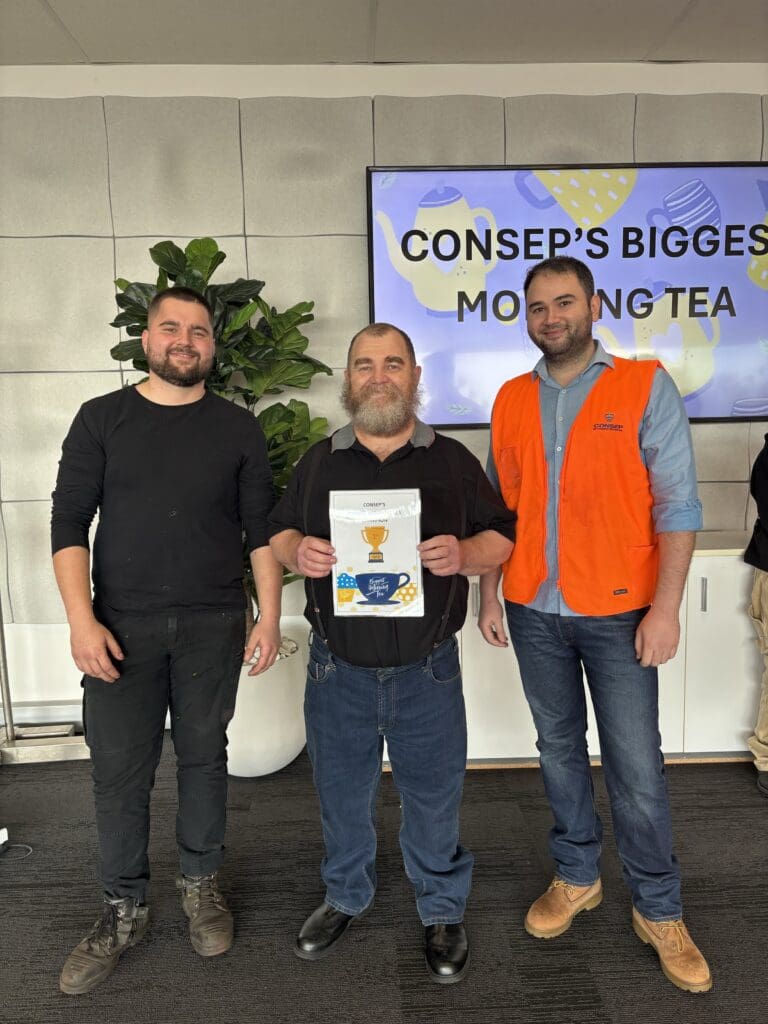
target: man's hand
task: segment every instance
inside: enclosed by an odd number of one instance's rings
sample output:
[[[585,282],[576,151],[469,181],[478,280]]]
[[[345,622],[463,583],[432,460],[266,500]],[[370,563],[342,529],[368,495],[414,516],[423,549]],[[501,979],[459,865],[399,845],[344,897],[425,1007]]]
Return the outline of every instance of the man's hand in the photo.
[[[71,653],[77,668],[85,674],[109,683],[115,682],[120,675],[111,659],[123,660],[124,654],[111,632],[93,617],[84,623],[71,626],[70,633]]]
[[[304,536],[296,548],[296,562],[299,572],[306,577],[319,578],[326,576],[331,572],[332,566],[336,563],[335,550],[328,541],[310,536]]]
[[[254,624],[249,636],[244,652],[244,664],[252,664],[247,676],[257,676],[271,667],[277,659],[281,641],[279,623],[270,623],[261,621]]]
[[[509,647],[509,642],[504,629],[504,611],[497,597],[485,597],[481,596],[480,610],[478,617],[478,627],[485,640],[490,644],[497,647]]]
[[[419,544],[418,548],[423,566],[428,569],[436,576],[448,576],[460,572],[463,564],[461,545],[458,539],[452,535],[439,535]]]
[[[637,658],[643,667],[656,667],[665,663],[673,658],[677,652],[680,636],[680,628],[677,613],[666,612],[656,606],[652,606],[641,621],[635,634],[635,649]]]

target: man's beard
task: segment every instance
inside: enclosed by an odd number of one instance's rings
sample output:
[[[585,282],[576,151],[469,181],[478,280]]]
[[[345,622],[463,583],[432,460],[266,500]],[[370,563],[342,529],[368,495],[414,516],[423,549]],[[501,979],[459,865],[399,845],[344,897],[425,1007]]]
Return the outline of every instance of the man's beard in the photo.
[[[551,344],[542,331],[537,335],[529,334],[533,342],[542,352],[549,363],[553,364],[575,362],[592,343],[592,331],[593,323],[590,315],[586,315],[581,322],[565,325],[564,334]]]
[[[158,377],[170,384],[181,387],[193,387],[206,379],[212,370],[213,359],[204,362],[194,350],[180,347],[167,350],[162,356],[155,354],[149,346],[146,356],[149,367]],[[180,366],[173,363],[172,356],[176,351],[191,354],[197,357],[195,361],[189,363],[184,366]]]
[[[377,384],[369,383],[353,394],[347,379],[342,386],[341,401],[354,426],[358,426],[365,432],[376,437],[392,437],[404,430],[414,419],[421,403],[421,396],[417,385],[408,393],[402,392],[392,383]],[[385,401],[378,400],[381,395],[385,396]]]

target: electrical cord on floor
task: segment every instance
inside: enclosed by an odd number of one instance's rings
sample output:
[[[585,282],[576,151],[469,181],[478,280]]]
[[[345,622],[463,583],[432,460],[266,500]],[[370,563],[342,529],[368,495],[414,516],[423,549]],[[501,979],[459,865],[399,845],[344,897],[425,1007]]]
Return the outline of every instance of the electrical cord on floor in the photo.
[[[33,847],[24,843],[14,843],[6,842],[0,846],[0,864],[7,861],[19,861],[25,859],[33,853]],[[24,851],[20,855],[16,853],[9,856],[10,852],[18,850]]]

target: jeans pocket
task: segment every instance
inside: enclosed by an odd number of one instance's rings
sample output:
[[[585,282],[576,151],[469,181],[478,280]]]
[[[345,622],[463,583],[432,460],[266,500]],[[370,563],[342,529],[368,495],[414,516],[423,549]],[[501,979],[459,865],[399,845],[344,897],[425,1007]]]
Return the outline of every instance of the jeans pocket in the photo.
[[[310,646],[307,670],[307,676],[309,681],[316,683],[320,683],[325,681],[331,672],[333,665],[330,653],[326,645],[322,644],[315,638]]]
[[[433,682],[444,685],[456,682],[461,679],[461,670],[458,649],[458,643],[454,635],[439,645],[427,659],[425,670]]]

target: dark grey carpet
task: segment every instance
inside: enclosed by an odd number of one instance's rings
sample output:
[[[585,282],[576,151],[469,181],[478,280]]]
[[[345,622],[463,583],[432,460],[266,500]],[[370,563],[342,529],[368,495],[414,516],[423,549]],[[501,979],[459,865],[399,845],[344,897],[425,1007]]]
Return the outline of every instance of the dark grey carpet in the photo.
[[[228,856],[222,876],[236,918],[236,945],[226,956],[202,961],[191,949],[175,890],[173,757],[165,751],[153,801],[151,904],[155,919],[147,939],[124,956],[111,980],[87,997],[68,997],[58,993],[57,976],[64,957],[96,918],[99,896],[95,880],[95,843],[88,763],[0,767],[0,824],[9,827],[11,841],[29,843],[35,852],[23,861],[13,849],[0,856],[0,1020],[21,1024],[165,1022],[243,1022],[257,1024],[592,1024],[751,1024],[765,1019],[768,984],[768,803],[756,790],[754,769],[748,764],[675,766],[668,768],[688,925],[713,966],[715,990],[699,997],[678,991],[661,976],[654,954],[631,932],[629,902],[613,847],[600,772],[596,770],[600,807],[607,824],[603,877],[606,894],[601,908],[580,917],[567,934],[550,942],[534,941],[521,928],[525,909],[547,884],[551,871],[546,845],[549,816],[539,773],[533,770],[476,771],[468,773],[463,813],[463,840],[476,854],[475,886],[467,918],[472,944],[472,966],[465,983],[443,988],[428,981],[420,948],[421,932],[397,847],[398,801],[389,775],[384,778],[380,806],[379,890],[374,910],[349,933],[335,955],[318,963],[301,962],[290,952],[294,932],[322,896],[317,872],[322,847],[307,755],[272,778],[231,781]]]

